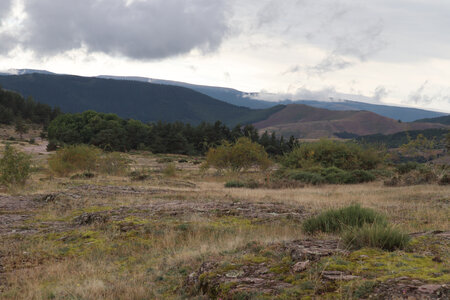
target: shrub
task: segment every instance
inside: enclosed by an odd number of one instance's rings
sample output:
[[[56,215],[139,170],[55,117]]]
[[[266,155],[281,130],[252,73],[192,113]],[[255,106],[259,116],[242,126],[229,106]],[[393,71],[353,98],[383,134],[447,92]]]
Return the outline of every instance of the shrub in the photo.
[[[175,176],[176,172],[176,167],[174,163],[168,163],[163,169],[162,171],[164,175],[168,177],[172,177]]]
[[[228,188],[241,188],[245,187],[245,184],[242,182],[234,180],[230,181],[229,181],[225,183],[225,187]]]
[[[340,209],[332,209],[310,218],[305,221],[302,226],[303,230],[307,233],[312,234],[319,231],[329,233],[341,232],[344,229],[351,227],[360,227],[364,224],[368,223],[370,224],[375,223],[382,224],[386,224],[386,220],[385,217],[371,209],[363,208],[357,204],[356,204]]]
[[[256,167],[262,170],[266,170],[272,163],[269,158],[263,146],[253,142],[249,138],[243,137],[238,139],[234,145],[225,142],[223,145],[216,148],[211,148],[208,152],[206,158],[206,167],[212,166],[218,169],[218,170],[229,169],[235,172],[244,171],[252,167]]]
[[[366,148],[354,143],[345,143],[326,140],[322,140],[314,143],[304,143],[297,147],[291,152],[285,155],[282,161],[284,167],[293,169],[304,168],[309,168],[315,166],[321,166],[326,168],[331,167],[336,167],[345,170],[349,170],[362,169],[367,170],[374,169],[382,161],[379,155],[373,148]]]
[[[244,188],[255,189],[259,187],[260,187],[260,185],[256,180],[250,179],[251,180],[244,181],[244,182],[236,180],[232,180],[225,183],[225,187],[228,188]]]
[[[289,173],[288,178],[294,180],[300,181],[301,182],[315,185],[319,185],[325,183],[325,179],[319,174],[311,172],[303,171],[293,171]]]
[[[66,176],[73,172],[80,171],[93,171],[96,167],[97,162],[100,154],[100,150],[92,146],[82,145],[77,145],[73,146],[68,146],[63,148],[56,151],[56,153],[49,158],[49,165],[51,170],[57,174],[61,176]]]
[[[344,183],[348,184],[361,183],[370,182],[375,180],[377,178],[371,172],[363,170],[354,170],[350,172],[348,172],[346,177]]]
[[[69,179],[91,179],[95,177],[95,174],[91,172],[85,171],[87,172],[79,173],[81,174],[76,174],[70,177],[72,178]]]
[[[349,173],[343,170],[336,167],[329,167],[331,168],[327,168],[320,170],[321,174],[324,178],[327,183],[336,184],[341,184],[346,183],[347,180],[349,176]]]
[[[450,185],[450,174],[444,174],[439,181],[439,185]]]
[[[142,170],[135,170],[137,171],[132,171],[129,175],[132,181],[144,181],[150,178],[150,173],[149,175],[148,171]]]
[[[18,186],[24,185],[26,181],[29,177],[31,172],[31,157],[28,155],[17,150],[10,145],[6,145],[3,154],[3,156],[0,161],[0,184],[8,186]]]
[[[162,163],[160,164],[169,163],[173,162],[173,159],[169,157],[164,157],[157,159],[157,163]]]
[[[408,162],[400,164],[397,166],[396,167],[397,172],[400,174],[404,174],[408,173],[413,170],[415,170],[419,168],[420,164],[416,162],[411,162],[413,161],[409,162]]]
[[[279,176],[286,177],[291,180],[296,180],[304,183],[316,185],[327,183],[332,184],[348,184],[369,182],[374,180],[377,178],[369,171],[361,170],[345,171],[336,167],[324,168],[318,167],[314,167],[303,170],[290,170],[283,172],[278,173]]]
[[[407,245],[410,239],[409,235],[402,232],[394,227],[375,223],[373,224],[365,224],[361,227],[351,228],[344,232],[342,236],[343,241],[346,246],[351,249],[359,249],[365,247],[369,247],[378,248],[389,251],[393,251],[399,249],[404,249]]]
[[[111,153],[107,153],[102,155],[99,159],[99,163],[98,167],[100,172],[105,173],[109,175],[123,175],[129,170],[130,160],[120,153],[116,152]]]
[[[48,152],[55,151],[58,149],[58,145],[57,141],[53,140],[50,140],[47,145],[46,149]]]

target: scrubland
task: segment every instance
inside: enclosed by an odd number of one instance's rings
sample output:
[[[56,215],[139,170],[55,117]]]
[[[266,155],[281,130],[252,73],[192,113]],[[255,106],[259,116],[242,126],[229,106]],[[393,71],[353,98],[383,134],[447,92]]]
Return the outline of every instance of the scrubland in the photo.
[[[217,174],[214,169],[202,170],[199,164],[203,158],[169,155],[156,155],[146,152],[132,152],[125,155],[131,162],[130,168],[115,176],[99,171],[76,171],[63,176],[50,171],[43,140],[34,145],[16,143],[16,147],[32,155],[34,171],[24,187],[0,190],[0,299],[302,299],[355,299],[372,297],[382,299],[410,297],[417,299],[444,299],[449,296],[450,268],[450,189],[448,185],[426,184],[410,186],[388,187],[379,180],[369,183],[342,185],[309,185],[280,188],[225,188],[225,183],[237,177],[264,182],[268,175],[252,170],[237,175],[232,173]],[[355,250],[345,246],[340,235],[332,233],[305,234],[302,225],[305,220],[328,209],[345,207],[356,203],[382,214],[393,227],[408,234],[411,239],[406,247],[392,251],[367,247]]]

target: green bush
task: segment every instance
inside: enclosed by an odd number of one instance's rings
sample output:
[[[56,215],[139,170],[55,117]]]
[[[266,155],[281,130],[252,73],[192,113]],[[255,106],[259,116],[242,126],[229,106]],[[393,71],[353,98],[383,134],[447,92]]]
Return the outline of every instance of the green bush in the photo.
[[[255,189],[259,187],[260,187],[260,185],[256,180],[250,179],[251,180],[244,181],[232,180],[225,183],[225,187],[228,188],[244,188]]]
[[[83,171],[92,171],[96,169],[97,164],[101,151],[93,146],[81,145],[76,145],[72,146],[68,146],[58,150],[48,160],[50,168],[52,171],[61,176],[66,176],[74,172]]]
[[[228,188],[241,188],[245,187],[245,184],[242,182],[234,180],[230,181],[229,181],[225,183],[225,187]]]
[[[334,167],[344,170],[354,170],[359,169],[368,170],[376,168],[377,165],[381,163],[380,155],[373,148],[364,148],[360,145],[353,143],[345,143],[328,140],[320,140],[322,141],[311,143],[304,143],[297,147],[291,152],[285,155],[282,161],[282,165],[286,168],[294,169],[307,168],[317,166],[321,166],[325,168]]]
[[[300,171],[291,171],[288,176],[288,178],[292,180],[296,180],[301,182],[315,185],[319,185],[325,183],[325,179],[319,174],[311,172],[298,170]]]
[[[407,163],[403,163],[396,166],[396,169],[399,174],[404,174],[408,173],[413,170],[417,170],[419,168],[420,164],[416,162],[405,162]]]
[[[351,249],[359,249],[365,247],[369,247],[378,248],[389,251],[393,251],[399,249],[404,249],[407,245],[410,239],[409,235],[402,232],[394,227],[375,223],[373,224],[365,224],[361,227],[357,227],[351,228],[344,232],[342,236],[343,241],[346,246]]]
[[[6,145],[3,154],[3,156],[0,160],[0,184],[8,186],[23,186],[30,175],[31,171],[31,157],[28,155],[17,150],[10,145]]]
[[[303,231],[309,234],[312,234],[316,232],[334,233],[339,232],[349,227],[360,227],[364,224],[369,223],[386,224],[386,218],[370,208],[363,208],[358,204],[353,205],[339,209],[331,209],[308,219],[302,224]]]
[[[354,170],[352,171],[347,173],[346,179],[345,179],[344,183],[349,184],[362,183],[374,181],[377,178],[370,171],[360,170]]]
[[[278,176],[285,177],[291,180],[296,180],[305,183],[309,184],[318,185],[327,183],[332,184],[348,184],[369,182],[376,179],[375,175],[370,171],[361,170],[345,171],[336,167],[324,168],[318,167],[314,167],[303,170],[288,170],[284,172],[278,172]]]
[[[249,138],[243,137],[237,140],[235,144],[224,143],[223,145],[216,148],[211,148],[208,152],[206,158],[206,169],[210,166],[217,168],[219,170],[228,169],[237,172],[247,170],[252,167],[256,167],[262,170],[266,170],[272,164],[263,146],[251,141]]]
[[[336,167],[331,167],[320,170],[321,175],[324,177],[325,182],[333,184],[344,184],[348,180],[349,174],[349,173],[343,170]]]

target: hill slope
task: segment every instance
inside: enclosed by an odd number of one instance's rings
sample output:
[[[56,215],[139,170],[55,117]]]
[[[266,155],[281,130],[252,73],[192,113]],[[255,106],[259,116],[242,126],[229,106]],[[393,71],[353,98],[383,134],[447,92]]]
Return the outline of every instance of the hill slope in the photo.
[[[450,127],[441,124],[423,123],[401,123],[395,120],[384,117],[368,111],[334,111],[312,107],[300,104],[290,104],[280,111],[272,115],[267,119],[253,124],[262,131],[266,130],[287,136],[293,135],[298,138],[313,138],[332,137],[337,133],[345,132],[357,135],[367,135],[380,133],[389,134],[407,130],[420,130],[434,128],[450,128]]]
[[[131,80],[178,86],[189,88],[214,98],[234,105],[247,107],[255,109],[262,109],[272,107],[281,104],[285,105],[292,104],[303,104],[314,107],[340,111],[345,110],[367,110],[383,116],[397,120],[401,120],[405,122],[410,122],[418,119],[439,117],[446,114],[437,112],[414,108],[372,104],[362,102],[345,100],[341,101],[335,101],[297,100],[296,101],[288,100],[277,102],[266,101],[257,99],[258,95],[253,93],[245,93],[241,91],[229,88],[198,85],[181,82],[140,77],[129,77],[111,76],[103,75],[98,78],[105,78],[121,80]]]
[[[26,97],[31,96],[39,102],[60,107],[62,111],[74,113],[89,110],[117,114],[121,117],[137,119],[146,122],[151,122],[160,120],[170,122],[179,121],[193,124],[197,124],[203,121],[212,122],[219,120],[229,125],[233,125],[239,122],[244,123],[252,123],[266,118],[273,113],[284,108],[284,106],[279,106],[266,110],[252,110],[248,108],[235,106],[215,99],[187,88],[134,81],[116,80],[63,75],[40,74],[34,73],[16,76],[0,76],[0,85],[6,89],[16,91]]]
[[[434,123],[438,123],[448,125],[450,125],[450,115],[448,115],[444,116],[435,118],[431,118],[421,119],[414,122],[421,122]]]
[[[139,81],[141,82],[177,86],[188,88],[204,94],[213,98],[233,105],[246,107],[254,109],[263,109],[273,107],[278,105],[299,104],[305,104],[310,106],[332,110],[363,110],[370,111],[383,116],[397,120],[401,120],[404,122],[411,122],[419,119],[440,117],[447,114],[443,113],[413,108],[392,106],[388,105],[379,105],[349,100],[337,101],[297,100],[296,101],[288,100],[277,102],[266,101],[258,99],[258,94],[252,93],[246,93],[235,89],[211,86],[198,85],[175,81],[155,79],[143,77],[111,76],[107,75],[102,75],[97,78],[109,79]],[[20,75],[37,73],[46,74],[56,74],[43,70],[21,69],[10,70],[5,73],[0,73],[0,75]]]

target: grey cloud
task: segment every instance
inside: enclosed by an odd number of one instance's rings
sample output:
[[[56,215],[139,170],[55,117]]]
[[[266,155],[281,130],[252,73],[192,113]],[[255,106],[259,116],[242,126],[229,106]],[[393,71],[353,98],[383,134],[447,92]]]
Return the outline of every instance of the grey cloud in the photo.
[[[23,29],[17,37],[17,44],[25,49],[29,49],[40,55],[47,56],[84,47],[89,52],[100,52],[112,55],[119,55],[137,59],[158,59],[185,53],[197,48],[205,52],[212,51],[218,48],[228,32],[227,18],[228,8],[227,1],[191,0],[180,1],[174,0],[136,0],[132,1],[118,0],[25,0],[25,10],[27,17],[22,25]]]
[[[410,94],[407,100],[403,101],[405,103],[412,103],[423,106],[423,105],[438,104],[448,105],[450,102],[450,90],[441,90],[443,89],[438,90],[431,88],[429,92],[426,90],[431,87],[428,81],[425,81],[419,88]]]
[[[0,26],[2,22],[4,17],[8,14],[12,6],[12,0],[1,0],[0,3]]]
[[[301,87],[297,89],[294,93],[287,93],[273,94],[262,91],[256,95],[252,95],[252,97],[264,100],[273,101],[294,100],[312,100],[325,101],[338,102],[346,100],[367,102],[368,103],[382,103],[382,99],[388,95],[388,92],[385,87],[379,86],[376,88],[373,96],[367,96],[360,94],[355,93],[351,94],[339,92],[334,86],[328,86],[321,89],[312,90],[305,87]]]
[[[372,97],[375,102],[381,102],[381,100],[387,96],[388,96],[389,93],[387,89],[383,86],[379,86],[375,89],[374,96]]]
[[[318,64],[314,66],[310,67],[307,68],[308,72],[308,74],[313,75],[319,75],[324,74],[330,72],[341,70],[352,66],[355,64],[351,62],[344,59],[340,56],[334,54],[330,54],[332,55],[329,55]]]

